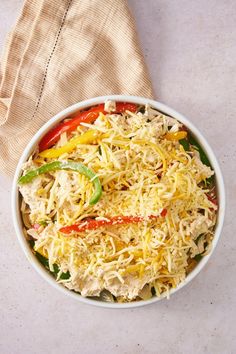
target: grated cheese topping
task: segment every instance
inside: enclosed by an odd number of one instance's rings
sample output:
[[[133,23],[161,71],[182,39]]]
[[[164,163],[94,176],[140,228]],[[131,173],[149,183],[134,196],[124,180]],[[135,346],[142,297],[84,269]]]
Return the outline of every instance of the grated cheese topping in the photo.
[[[100,133],[94,143],[79,145],[70,153],[60,155],[59,160],[70,160],[81,162],[94,171],[101,181],[103,193],[101,198],[97,204],[90,206],[89,201],[93,193],[93,184],[83,175],[70,171],[54,171],[37,177],[30,183],[20,186],[20,191],[23,197],[22,212],[27,231],[27,237],[35,239],[34,250],[48,259],[51,272],[55,264],[60,268],[56,280],[63,283],[67,288],[80,292],[82,296],[100,296],[105,289],[119,301],[129,301],[152,296],[151,289],[155,289],[157,295],[168,295],[171,288],[175,288],[183,281],[193,265],[195,255],[209,253],[215,225],[217,206],[208,199],[204,181],[215,173],[201,162],[198,152],[191,147],[187,153],[178,141],[170,141],[164,138],[167,132],[177,132],[182,129],[182,124],[176,120],[146,106],[144,112],[133,113],[128,111],[122,114],[114,114],[115,102],[107,102],[109,114],[100,114],[94,124],[82,124],[71,134],[75,137],[90,129],[96,130]],[[101,220],[118,215],[143,217],[145,221],[135,224],[104,226],[97,229],[66,235],[59,232],[60,227],[74,224],[89,217]],[[53,160],[40,158],[36,152],[22,167],[23,171],[40,166]],[[64,132],[55,147],[63,146],[70,139]],[[69,279],[59,279],[62,272],[69,272]],[[154,220],[147,217],[151,215],[160,216]],[[163,209],[167,210],[166,217],[161,216]]]

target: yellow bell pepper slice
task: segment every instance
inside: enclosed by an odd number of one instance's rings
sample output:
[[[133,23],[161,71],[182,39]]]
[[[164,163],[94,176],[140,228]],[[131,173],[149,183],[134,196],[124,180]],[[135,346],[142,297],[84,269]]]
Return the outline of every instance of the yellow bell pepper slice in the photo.
[[[187,132],[185,131],[180,131],[176,132],[169,132],[163,137],[166,139],[170,141],[176,141],[186,138],[187,134]]]
[[[76,147],[77,145],[82,144],[88,144],[94,142],[97,137],[101,134],[99,131],[95,130],[89,130],[77,137],[73,138],[66,144],[61,147],[57,148],[53,148],[45,150],[39,153],[39,157],[40,156],[44,158],[56,158],[60,156],[65,153],[69,153],[73,151]]]

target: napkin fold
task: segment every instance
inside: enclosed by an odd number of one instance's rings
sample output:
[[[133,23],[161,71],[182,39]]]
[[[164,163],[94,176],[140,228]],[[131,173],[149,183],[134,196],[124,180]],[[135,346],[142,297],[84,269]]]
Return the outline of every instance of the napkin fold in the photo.
[[[153,97],[152,89],[143,58],[138,43],[134,23],[125,0],[26,0],[19,18],[14,29],[8,38],[1,62],[0,87],[0,170],[9,175],[13,174],[18,160],[29,140],[44,123],[54,115],[68,106],[84,99],[109,94],[126,94]]]

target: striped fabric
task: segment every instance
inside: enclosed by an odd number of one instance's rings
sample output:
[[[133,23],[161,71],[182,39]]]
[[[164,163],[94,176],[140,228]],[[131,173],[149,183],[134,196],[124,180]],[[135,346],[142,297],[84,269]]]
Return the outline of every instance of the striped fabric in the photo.
[[[51,117],[68,106],[79,101],[92,97],[109,94],[128,94],[152,97],[153,93],[144,62],[137,41],[134,22],[130,14],[125,0],[26,0],[22,12],[6,46],[1,65],[0,84],[0,170],[9,175],[13,174],[18,160],[25,146],[37,130]]]

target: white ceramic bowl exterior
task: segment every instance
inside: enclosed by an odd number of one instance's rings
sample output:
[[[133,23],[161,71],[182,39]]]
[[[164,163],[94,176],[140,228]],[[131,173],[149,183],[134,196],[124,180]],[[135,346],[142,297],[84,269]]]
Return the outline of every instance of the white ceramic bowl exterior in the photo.
[[[115,95],[111,96],[102,96],[77,103],[67,108],[50,119],[33,137],[25,149],[19,161],[14,178],[12,192],[12,205],[13,221],[17,236],[21,246],[26,256],[32,265],[45,280],[68,296],[85,303],[103,307],[118,308],[129,308],[141,306],[153,303],[161,299],[156,297],[146,300],[128,303],[109,303],[86,298],[67,289],[62,285],[57,283],[54,279],[40,263],[33,254],[29,245],[22,231],[22,223],[19,202],[19,194],[17,181],[21,174],[21,166],[26,161],[37,145],[40,140],[45,134],[49,130],[58,123],[65,118],[72,115],[78,111],[105,102],[107,99],[116,101],[137,103],[142,105],[149,104],[154,108],[166,114],[175,118],[184,124],[196,138],[205,151],[215,172],[219,206],[217,223],[211,252],[201,260],[195,268],[177,288],[170,291],[170,296],[174,293],[190,282],[201,270],[206,265],[214,250],[219,239],[223,224],[225,209],[225,189],[222,174],[216,158],[211,148],[206,140],[195,126],[186,118],[181,114],[163,104],[153,100],[141,97],[122,95]]]

